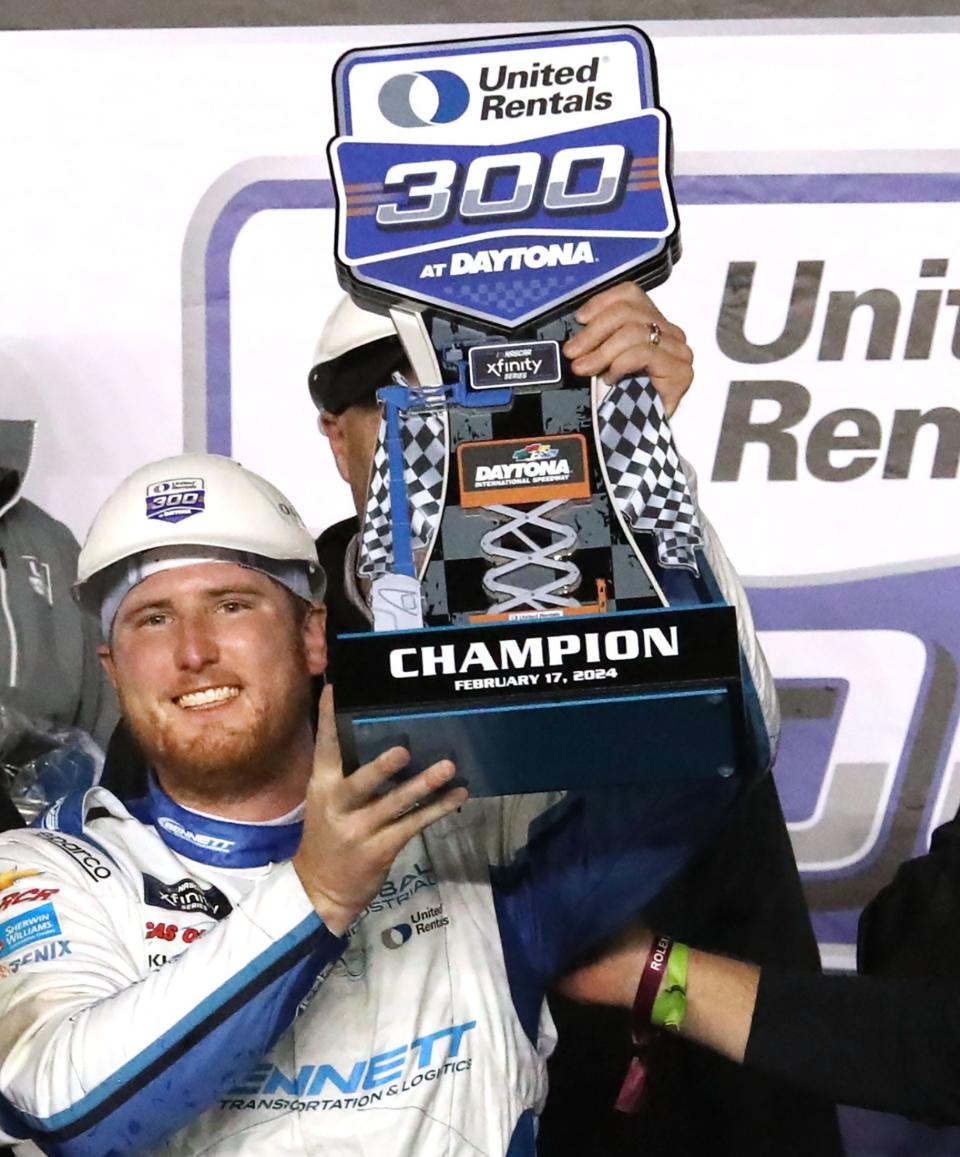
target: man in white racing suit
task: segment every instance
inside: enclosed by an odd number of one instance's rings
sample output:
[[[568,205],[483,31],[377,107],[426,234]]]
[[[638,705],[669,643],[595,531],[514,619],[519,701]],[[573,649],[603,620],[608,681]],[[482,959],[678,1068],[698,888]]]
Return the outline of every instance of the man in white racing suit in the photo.
[[[289,502],[264,482],[225,459],[189,454],[146,467],[127,480],[99,513],[81,556],[79,597],[101,616],[104,662],[120,694],[124,716],[153,768],[148,790],[126,806],[102,788],[56,804],[40,828],[0,838],[0,1126],[8,1139],[32,1138],[45,1152],[61,1154],[482,1154],[532,1157],[553,1033],[543,1000],[548,985],[655,896],[724,817],[741,789],[736,778],[592,793],[469,800],[445,761],[393,787],[407,754],[394,748],[347,778],[341,774],[329,690],[322,701],[315,751],[310,720],[310,677],[323,671],[326,654],[314,548]],[[765,668],[751,671],[768,697]]]

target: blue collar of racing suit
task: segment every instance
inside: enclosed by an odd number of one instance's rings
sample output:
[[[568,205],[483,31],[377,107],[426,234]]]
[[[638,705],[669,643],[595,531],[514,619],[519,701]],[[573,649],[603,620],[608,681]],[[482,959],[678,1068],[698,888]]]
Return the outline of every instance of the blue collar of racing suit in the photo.
[[[250,868],[290,859],[299,847],[302,834],[302,820],[277,824],[247,823],[209,817],[182,807],[169,797],[151,773],[148,796],[128,804],[129,810],[140,820],[155,827],[163,840],[172,850],[194,861],[222,868]]]

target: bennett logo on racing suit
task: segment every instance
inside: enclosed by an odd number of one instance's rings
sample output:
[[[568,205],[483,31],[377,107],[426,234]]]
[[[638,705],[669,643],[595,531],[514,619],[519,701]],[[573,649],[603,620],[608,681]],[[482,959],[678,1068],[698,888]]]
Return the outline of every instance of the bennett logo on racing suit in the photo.
[[[196,833],[186,828],[177,821],[163,815],[157,820],[158,825],[175,836],[199,847],[215,851],[228,852],[234,845],[235,841],[209,835],[205,833]]]
[[[231,912],[232,905],[225,895],[215,886],[203,887],[193,880],[185,878],[175,883],[165,883],[144,872],[143,877],[144,900],[147,905],[179,912],[197,912],[206,914],[219,921]]]
[[[111,877],[112,873],[110,869],[84,846],[68,839],[58,833],[40,830],[37,835],[59,848],[76,861],[88,876],[98,881],[104,880]]]
[[[392,1096],[408,1091],[427,1081],[436,1080],[450,1072],[464,1071],[470,1067],[470,1057],[459,1058],[461,1045],[466,1034],[476,1027],[477,1022],[473,1020],[419,1036],[408,1045],[392,1048],[357,1061],[343,1071],[328,1063],[302,1065],[293,1076],[273,1064],[265,1063],[258,1066],[241,1082],[229,1091],[228,1098],[220,1102],[220,1108],[291,1110],[339,1108],[361,1108],[385,1095]],[[274,1100],[259,1099],[278,1093],[284,1096]],[[321,1096],[326,1090],[333,1096],[324,1100]],[[359,1094],[347,1098],[336,1094]]]

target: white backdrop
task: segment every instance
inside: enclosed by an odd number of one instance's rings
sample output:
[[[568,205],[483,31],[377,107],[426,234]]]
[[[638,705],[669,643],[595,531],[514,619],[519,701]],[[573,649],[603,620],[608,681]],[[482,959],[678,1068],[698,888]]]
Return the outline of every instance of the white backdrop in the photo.
[[[830,961],[850,963],[855,909],[960,801],[958,768],[954,570],[960,555],[957,479],[960,149],[956,148],[954,64],[960,57],[960,20],[650,23],[659,65],[661,101],[673,118],[684,257],[656,300],[686,330],[697,355],[697,382],[674,424],[681,449],[698,467],[702,501],[755,590],[757,611],[789,708],[780,780]],[[330,73],[347,48],[524,28],[407,27],[0,33],[0,91],[4,172],[0,199],[0,413],[40,419],[37,455],[25,492],[82,534],[98,504],[124,474],[146,460],[190,447],[226,448],[286,489],[315,530],[349,513],[349,500],[319,437],[305,382],[315,338],[335,296],[330,209],[304,207],[328,177],[323,148],[333,132]],[[808,290],[809,333],[790,354],[760,363],[755,349],[781,337],[798,261],[823,263],[819,293]],[[716,336],[732,263],[755,263],[755,277],[743,319],[726,314],[727,333],[742,328],[740,360]],[[879,356],[867,356],[872,314],[857,308],[844,350],[833,336],[843,298],[871,291],[886,312]],[[922,428],[912,454],[889,444],[914,411],[932,411],[942,429]],[[268,181],[271,205],[231,223],[239,198],[260,196]],[[756,427],[780,419],[775,468]],[[861,476],[842,481],[822,477],[859,460]],[[230,335],[214,367],[210,334]],[[810,690],[827,694],[811,715]]]
[[[41,418],[37,462],[27,491],[80,533],[118,476],[147,457],[177,450],[183,443],[181,380],[181,251],[196,208],[226,173],[247,161],[247,180],[257,180],[259,158],[297,158],[302,173],[326,174],[323,149],[333,130],[329,75],[337,56],[350,46],[490,31],[488,26],[373,28],[49,32],[0,34],[0,100],[18,116],[4,118],[0,300],[0,399],[6,412]],[[865,364],[862,318],[857,319],[843,363],[816,364],[827,291],[886,287],[910,310],[921,257],[949,257],[958,245],[954,204],[687,206],[682,213],[685,256],[657,301],[687,329],[697,352],[698,385],[675,424],[682,448],[699,465],[705,500],[745,574],[794,575],[886,563],[956,553],[959,522],[949,517],[952,486],[925,482],[929,453],[919,454],[910,488],[880,480],[878,469],[842,489],[844,501],[855,491],[861,517],[853,534],[844,521],[835,483],[817,483],[801,468],[798,484],[777,487],[777,518],[765,519],[761,535],[739,514],[766,484],[763,454],[749,452],[739,484],[711,486],[708,479],[730,379],[775,377],[800,382],[816,394],[808,416],[796,429],[801,444],[817,417],[845,405],[873,408],[886,432],[896,406],[951,405],[950,339],[957,309],[945,306],[931,359],[904,367],[900,333],[890,363]],[[949,77],[960,46],[960,22],[929,20],[650,25],[661,76],[661,100],[674,117],[677,174],[924,172],[960,171]],[[313,524],[330,521],[325,468],[319,463],[303,381],[317,331],[335,287],[329,246],[330,212],[280,210],[250,219],[232,255],[234,426],[237,454],[294,490]],[[796,260],[827,262],[811,338],[794,356],[760,373],[722,357],[714,334],[728,261],[758,262],[746,333],[756,342],[771,340],[781,330]],[[885,521],[915,510],[920,486],[938,537],[921,527],[890,544]],[[816,528],[818,549],[809,554],[811,528]]]
[[[684,257],[656,300],[686,330],[697,355],[697,382],[674,424],[680,448],[699,470],[701,498],[750,586],[755,612],[779,683],[786,717],[777,776],[827,963],[851,965],[858,909],[960,804],[960,520],[957,516],[960,271],[960,171],[954,78],[960,53],[960,18],[648,23],[659,62],[661,101],[673,118]],[[0,221],[0,415],[40,419],[37,452],[25,491],[82,536],[100,501],[129,469],[182,448],[226,448],[283,486],[316,530],[349,512],[349,499],[321,442],[305,386],[314,341],[335,296],[330,210],[318,208],[327,175],[324,148],[333,131],[330,73],[340,52],[357,46],[523,30],[524,26],[401,27],[0,33]],[[854,1148],[859,1155],[956,1152],[949,1139],[884,1121],[876,1135],[861,1116]],[[835,332],[844,303],[867,292],[885,315],[871,342],[872,311],[856,308],[844,349]],[[725,290],[732,267],[756,269],[743,317]],[[819,263],[819,291],[806,284],[796,311],[787,309],[798,262]],[[765,361],[759,349],[799,326],[798,340]],[[905,430],[930,410],[940,427],[922,427],[912,448]],[[758,426],[780,423],[772,458]]]

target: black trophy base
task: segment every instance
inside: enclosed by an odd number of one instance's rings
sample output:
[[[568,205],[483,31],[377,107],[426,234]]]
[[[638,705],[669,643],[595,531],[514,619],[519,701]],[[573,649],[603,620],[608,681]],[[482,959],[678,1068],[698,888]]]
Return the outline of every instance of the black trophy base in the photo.
[[[347,773],[395,744],[411,751],[411,770],[418,771],[441,758],[451,758],[474,796],[627,785],[650,780],[727,777],[743,766],[745,732],[735,611],[730,606],[670,608],[410,631],[348,635],[339,638],[334,676],[338,730]]]

